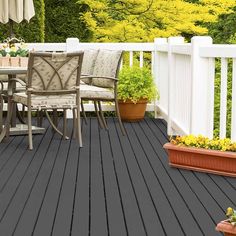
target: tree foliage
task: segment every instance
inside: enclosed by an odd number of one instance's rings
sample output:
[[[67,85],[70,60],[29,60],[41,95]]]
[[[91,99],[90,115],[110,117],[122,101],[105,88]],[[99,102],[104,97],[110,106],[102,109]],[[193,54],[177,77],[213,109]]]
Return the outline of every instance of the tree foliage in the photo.
[[[231,10],[233,11],[229,14],[223,14],[219,17],[218,21],[208,25],[209,31],[209,35],[212,36],[213,39],[215,43],[236,43],[236,27],[233,26],[235,26],[236,18],[236,7],[235,7]]]
[[[87,10],[87,6],[83,4],[76,4],[77,0],[45,0],[46,18],[46,42],[64,42],[69,37],[76,37],[80,39],[80,41],[89,41],[91,38],[91,34],[90,30],[86,28],[86,23],[81,18],[81,14]]]
[[[207,33],[207,28],[202,24],[206,22],[213,22],[217,20],[217,15],[230,12],[230,7],[235,6],[236,4],[234,0],[203,0],[195,1],[173,0],[80,0],[79,4],[86,5],[88,10],[83,14],[83,18],[87,25],[87,26],[93,33],[94,40],[101,41],[115,41],[119,42],[134,41],[152,41],[154,37],[166,37],[174,35],[182,35],[186,36],[199,35],[203,35]]]

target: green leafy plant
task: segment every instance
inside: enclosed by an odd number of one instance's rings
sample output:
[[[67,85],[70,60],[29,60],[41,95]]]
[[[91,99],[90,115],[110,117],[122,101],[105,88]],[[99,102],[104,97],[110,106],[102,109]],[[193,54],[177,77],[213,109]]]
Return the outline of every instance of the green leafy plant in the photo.
[[[188,136],[184,136],[172,138],[171,139],[170,143],[181,146],[185,146],[199,148],[203,148],[207,149],[225,151],[229,151],[236,152],[236,142],[232,142],[231,140],[227,138],[223,139],[216,138],[212,139],[210,139],[201,135],[196,136],[192,135],[186,135]]]
[[[118,90],[118,99],[126,101],[126,100],[130,100],[135,103],[139,100],[142,99],[146,99],[149,101],[156,98],[159,98],[159,95],[151,73],[150,69],[146,67],[141,68],[137,66],[130,67],[126,66],[120,71],[119,75]]]
[[[228,216],[227,220],[228,222],[235,226],[236,224],[236,210],[232,209],[234,208],[228,207],[226,213],[227,218]]]

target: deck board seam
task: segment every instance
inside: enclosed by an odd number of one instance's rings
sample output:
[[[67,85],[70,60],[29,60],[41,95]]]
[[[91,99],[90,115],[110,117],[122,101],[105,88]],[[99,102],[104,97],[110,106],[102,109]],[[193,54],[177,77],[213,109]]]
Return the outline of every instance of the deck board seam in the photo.
[[[109,220],[108,215],[107,202],[105,181],[104,175],[103,160],[102,150],[101,139],[101,135],[99,126],[97,126],[98,133],[99,139],[99,144],[100,158],[100,162],[102,174],[103,191],[105,203],[106,220],[108,235],[108,236],[110,235]]]
[[[195,222],[200,230],[202,234],[203,236],[204,234],[204,232],[202,228],[198,222],[196,217],[194,215],[192,211],[184,198],[182,193],[179,190],[172,178],[169,174],[162,161],[159,155],[155,150],[152,144],[146,134],[145,135],[147,138],[149,142],[152,147],[153,150],[156,154],[159,159],[162,166],[168,176],[176,190],[182,199],[185,205],[189,211]],[[156,139],[162,147],[162,145],[163,145],[159,139],[160,138],[156,137],[155,133],[153,131],[150,127],[148,123],[147,124],[148,126],[151,131],[154,135]]]
[[[32,186],[31,187],[31,188],[26,201],[24,207],[24,209],[29,199],[33,189],[34,189],[35,184],[37,180],[41,169],[43,165],[47,155],[49,148],[50,150],[51,143],[55,137],[54,138],[55,134],[53,134],[51,138],[50,143],[48,146],[47,151],[45,153],[43,161],[41,164],[39,169],[38,170],[37,176],[36,176]],[[32,233],[33,234],[38,221],[38,218],[40,214],[41,209],[45,195],[46,191],[45,191],[42,201],[40,205],[40,207],[35,221]],[[46,190],[48,186],[49,181],[47,184]],[[55,158],[54,162],[55,162],[56,158]],[[55,163],[53,163],[54,166]],[[58,148],[59,150],[59,145]],[[51,177],[51,172],[50,175]],[[23,208],[23,210],[22,213],[24,210]]]
[[[140,165],[139,160],[138,162],[137,157],[134,151],[134,149],[131,142],[129,136],[128,139],[131,147],[136,161],[138,166],[143,179],[148,192],[154,208],[156,212],[158,218],[160,222],[162,228],[165,235],[167,235],[166,230],[164,226],[161,218],[159,214],[155,203],[149,188],[146,180]],[[132,124],[131,123],[131,128],[132,128],[141,147],[141,145],[140,140]],[[145,152],[146,159],[148,158],[147,155],[147,154],[143,148],[144,147],[142,147],[144,154]],[[160,184],[159,180],[155,174],[153,175],[155,175],[158,182]],[[149,165],[150,167],[150,164],[148,160]],[[152,171],[154,170],[151,167]]]
[[[112,160],[113,168],[116,180],[116,182],[118,190],[120,202],[122,209],[122,211],[124,222],[127,235],[129,235],[128,230],[126,215],[125,214],[123,201],[119,183],[117,171],[116,164],[114,158],[114,154],[111,143],[111,139],[109,130],[108,129],[108,134],[109,144],[111,145],[109,145],[112,156]]]
[[[11,198],[8,204],[7,203],[7,208],[5,209],[3,214],[0,218],[0,222],[1,222],[3,218],[6,213],[7,210],[11,203],[11,202],[13,199],[19,188],[20,187],[23,180],[28,170],[29,166],[31,166],[29,165],[25,171],[24,175],[22,176],[21,180],[18,185]],[[50,147],[50,143],[48,147],[48,148]],[[42,165],[40,165],[40,169],[41,167]],[[36,176],[35,181],[37,177],[37,176]],[[29,163],[31,164],[33,162]],[[36,151],[35,154],[36,156]],[[42,163],[43,164],[44,160]],[[38,175],[38,173],[36,174]],[[52,141],[52,138],[51,139]],[[34,183],[33,184],[34,186]]]
[[[66,140],[70,142],[67,152],[65,165],[63,169],[63,176],[61,181],[60,188],[58,196],[57,203],[54,216],[53,222],[51,230],[51,234],[49,235],[53,235],[54,227],[57,215],[59,203],[60,202],[62,189],[65,176],[65,174],[68,162],[70,147],[71,149],[71,143],[73,133],[72,135],[71,133],[71,137],[70,140]],[[61,147],[62,140],[61,138],[61,142],[60,145]],[[58,152],[60,148],[59,146],[58,150]],[[49,184],[50,180],[50,178],[48,182]],[[53,165],[52,172],[54,167]],[[51,179],[51,176],[50,177]]]
[[[144,221],[143,216],[141,212],[140,206],[138,201],[137,194],[135,190],[133,182],[131,176],[130,171],[127,164],[127,160],[126,160],[123,148],[121,143],[120,138],[118,131],[117,125],[115,125],[115,127],[116,133],[118,137],[119,143],[122,153],[123,158],[125,163],[126,168],[129,178],[132,188],[134,194],[138,209],[140,216],[144,229],[146,236],[148,236],[146,227]],[[115,124],[114,118],[113,121]]]

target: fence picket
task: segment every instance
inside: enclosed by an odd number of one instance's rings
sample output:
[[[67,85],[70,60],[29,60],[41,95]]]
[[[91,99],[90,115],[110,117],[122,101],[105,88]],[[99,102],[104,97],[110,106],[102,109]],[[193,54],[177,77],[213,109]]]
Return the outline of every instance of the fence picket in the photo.
[[[220,105],[220,138],[225,138],[226,136],[226,127],[227,109],[227,85],[228,67],[228,62],[226,58],[221,58],[221,88]]]

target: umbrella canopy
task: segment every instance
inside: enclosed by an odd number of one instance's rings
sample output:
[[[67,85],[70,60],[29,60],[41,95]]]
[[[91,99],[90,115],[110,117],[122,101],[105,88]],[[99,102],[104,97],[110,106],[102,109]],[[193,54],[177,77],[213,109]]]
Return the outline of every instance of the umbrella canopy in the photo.
[[[0,22],[5,23],[6,23],[10,20],[12,20],[18,23],[19,23],[24,19],[28,21],[35,15],[33,0],[0,0]]]

